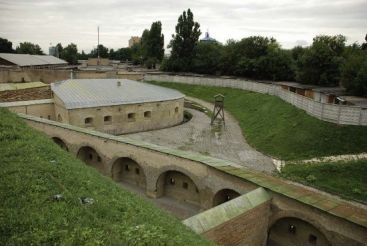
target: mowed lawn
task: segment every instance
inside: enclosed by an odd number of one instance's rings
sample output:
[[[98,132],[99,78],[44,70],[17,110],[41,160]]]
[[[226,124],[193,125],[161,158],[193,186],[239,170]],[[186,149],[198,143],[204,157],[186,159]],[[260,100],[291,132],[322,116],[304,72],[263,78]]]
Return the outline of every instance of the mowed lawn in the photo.
[[[253,147],[263,153],[282,160],[298,160],[326,156],[345,154],[359,153],[367,151],[367,126],[344,126],[326,122],[320,120],[308,115],[305,111],[297,108],[290,104],[283,101],[277,97],[238,89],[204,86],[162,82],[149,82],[154,84],[179,90],[188,96],[202,99],[209,102],[213,102],[213,96],[221,92],[225,97],[225,109],[233,115],[238,121],[241,127],[247,142]]]
[[[356,160],[358,161],[340,162],[332,162],[309,164],[289,164],[282,168],[281,176],[308,185],[313,186],[332,193],[338,194],[346,198],[351,198],[357,200],[362,201],[367,203],[367,160]]]
[[[0,107],[0,234],[0,244],[5,245],[212,245],[182,224],[179,220],[138,197],[124,190],[109,178],[103,176],[54,144],[47,136],[30,128],[19,117]],[[80,199],[93,198],[94,204],[82,204]]]

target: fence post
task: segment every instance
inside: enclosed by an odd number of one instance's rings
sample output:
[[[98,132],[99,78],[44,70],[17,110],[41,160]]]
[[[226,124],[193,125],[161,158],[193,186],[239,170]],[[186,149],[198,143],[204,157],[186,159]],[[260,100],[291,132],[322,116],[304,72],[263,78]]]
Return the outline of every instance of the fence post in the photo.
[[[338,118],[337,123],[340,124],[340,117],[341,111],[341,107],[339,104],[338,109]]]
[[[324,108],[324,103],[321,103],[322,107],[321,108],[321,114],[320,119],[323,120]]]

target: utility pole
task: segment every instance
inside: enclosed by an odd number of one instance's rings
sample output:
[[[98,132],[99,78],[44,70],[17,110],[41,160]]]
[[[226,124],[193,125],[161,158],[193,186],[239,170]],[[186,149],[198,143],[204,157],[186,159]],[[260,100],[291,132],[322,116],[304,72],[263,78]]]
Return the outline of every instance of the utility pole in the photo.
[[[98,66],[100,64],[100,60],[99,45],[99,25],[97,28],[98,34],[98,38],[97,51],[97,55],[98,59],[97,64]]]

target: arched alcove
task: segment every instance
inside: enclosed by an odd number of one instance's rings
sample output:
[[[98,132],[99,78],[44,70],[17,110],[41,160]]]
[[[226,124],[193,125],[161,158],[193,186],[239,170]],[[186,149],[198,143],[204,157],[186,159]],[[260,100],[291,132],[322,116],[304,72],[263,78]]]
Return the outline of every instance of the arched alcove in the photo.
[[[330,244],[324,234],[313,225],[303,220],[297,218],[291,217],[286,217],[278,220],[273,224],[269,230],[267,246],[276,246],[280,245],[285,246],[301,245],[308,246],[315,246],[313,245],[322,246],[329,246]]]
[[[196,205],[200,206],[200,192],[197,186],[190,177],[183,173],[178,171],[166,171],[159,176],[157,183],[157,197],[169,197],[179,201],[186,202]]]
[[[60,148],[64,149],[65,151],[69,151],[69,150],[65,142],[60,138],[56,137],[52,137],[52,139],[56,144],[60,146]]]
[[[95,149],[89,146],[84,146],[80,148],[77,154],[77,158],[78,158],[84,162],[88,165],[93,167],[97,169],[102,171],[103,170],[103,166],[102,159]]]
[[[214,207],[221,204],[233,199],[241,195],[237,192],[231,189],[222,189],[215,194],[213,198],[213,207]]]
[[[123,157],[119,158],[113,163],[111,173],[112,178],[117,182],[125,182],[130,184],[135,185],[141,188],[146,188],[146,179],[144,171],[138,163],[132,159],[127,157]]]

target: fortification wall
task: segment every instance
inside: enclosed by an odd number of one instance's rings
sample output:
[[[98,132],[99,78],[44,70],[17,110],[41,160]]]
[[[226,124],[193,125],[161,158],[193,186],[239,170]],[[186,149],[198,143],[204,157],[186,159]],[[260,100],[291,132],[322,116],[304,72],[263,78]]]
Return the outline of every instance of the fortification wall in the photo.
[[[144,78],[147,81],[160,81],[180,83],[189,84],[202,85],[234,88],[256,92],[264,94],[274,95],[295,106],[306,111],[310,115],[315,117],[321,120],[339,124],[352,125],[367,125],[367,108],[363,108],[354,106],[340,105],[317,102],[307,97],[282,89],[281,86],[269,83],[264,83],[241,79],[216,78],[199,76],[185,76],[161,74],[146,74]]]
[[[215,194],[224,189],[231,189],[241,194],[245,194],[259,187],[264,187],[271,195],[268,229],[268,234],[275,222],[283,218],[292,217],[308,223],[311,227],[303,226],[298,229],[306,228],[305,235],[312,234],[315,230],[326,238],[331,245],[344,245],[348,242],[352,245],[363,245],[367,240],[367,209],[322,193],[283,181],[277,178],[249,170],[229,161],[221,160],[195,153],[181,151],[121,137],[114,136],[69,125],[32,117],[26,115],[22,115],[28,124],[50,136],[62,140],[69,151],[78,157],[85,146],[94,151],[86,152],[85,161],[89,161],[104,174],[113,178],[113,171],[122,158],[133,160],[141,169],[136,175],[144,174],[146,178],[145,187],[146,194],[151,197],[167,196],[176,190],[178,197],[185,190],[193,196],[198,196],[198,204],[203,211],[212,207]],[[173,171],[178,172],[190,179],[197,189],[186,189],[184,184],[169,178],[169,173]],[[234,226],[244,224],[250,225],[249,220],[255,225],[261,211],[254,210],[254,215],[247,214],[233,221]],[[213,234],[208,232],[207,236],[220,237],[222,241],[227,237],[236,237],[236,231],[231,234],[231,230],[220,230]],[[288,233],[288,227],[284,231],[278,233]],[[168,185],[171,193],[166,193]],[[183,198],[182,203],[187,202]],[[166,174],[167,178],[162,179]]]

